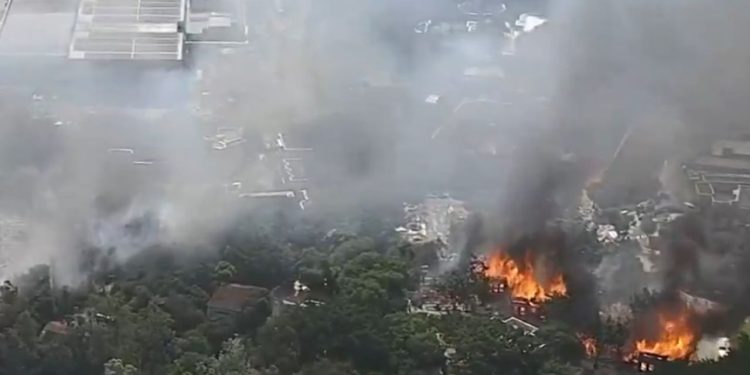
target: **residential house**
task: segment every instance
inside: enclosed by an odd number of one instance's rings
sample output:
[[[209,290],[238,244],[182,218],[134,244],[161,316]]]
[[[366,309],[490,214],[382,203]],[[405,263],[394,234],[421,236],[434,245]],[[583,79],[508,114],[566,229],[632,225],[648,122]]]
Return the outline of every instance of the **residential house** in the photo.
[[[40,339],[56,336],[67,336],[70,332],[70,328],[68,324],[64,321],[50,321],[45,325],[40,334]]]
[[[228,284],[220,287],[213,294],[207,305],[207,317],[211,320],[218,320],[227,317],[231,317],[235,316],[249,306],[255,305],[270,293],[266,288],[237,284]]]

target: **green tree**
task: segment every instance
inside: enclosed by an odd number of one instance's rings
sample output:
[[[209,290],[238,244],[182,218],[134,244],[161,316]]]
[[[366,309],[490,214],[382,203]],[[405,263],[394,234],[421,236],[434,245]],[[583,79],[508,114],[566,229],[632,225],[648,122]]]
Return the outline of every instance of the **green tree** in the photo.
[[[373,239],[366,237],[358,237],[346,241],[337,246],[333,251],[331,255],[331,262],[335,265],[341,265],[345,264],[354,258],[364,253],[376,251],[375,242]]]
[[[226,341],[222,346],[222,349],[217,358],[212,358],[198,367],[198,374],[213,375],[255,375],[259,373],[251,366],[250,356],[242,340],[238,338],[234,338]]]
[[[45,338],[39,345],[39,350],[41,357],[38,366],[40,372],[46,374],[74,374],[78,373],[78,364],[74,362],[73,355],[73,351],[70,347],[70,342],[66,336],[60,337],[53,336]]]
[[[322,359],[306,366],[299,372],[295,375],[357,375],[359,374],[350,364],[342,362],[337,362],[326,359]]]
[[[469,305],[473,304],[475,296],[482,301],[486,301],[490,295],[489,288],[489,280],[481,273],[475,271],[470,264],[447,273],[440,278],[436,286],[437,290],[443,294],[449,296],[454,302]]]
[[[541,343],[529,336],[524,336],[522,332],[509,327],[498,321],[474,316],[465,316],[453,314],[442,317],[436,324],[448,346],[455,350],[450,365],[450,372],[457,375],[498,375],[523,371],[529,366],[528,362],[534,350],[538,349]],[[518,354],[526,352],[526,356]]]
[[[104,364],[104,375],[139,375],[140,373],[137,368],[129,364],[125,364],[121,359],[112,358]]]
[[[13,328],[17,336],[19,343],[22,347],[24,349],[28,351],[33,351],[37,345],[37,341],[40,330],[40,324],[36,322],[28,311],[23,311],[17,318]]]
[[[333,271],[327,255],[313,248],[308,248],[303,250],[302,254],[297,265],[297,273],[301,282],[314,290],[322,292],[332,292],[333,275]]]
[[[281,315],[268,320],[264,326],[258,331],[258,354],[262,364],[269,366],[274,365],[283,373],[287,374],[298,370],[300,365],[300,358],[302,354],[301,339],[299,334],[296,329],[297,326],[305,323],[300,320],[304,317],[296,312]]]
[[[226,261],[219,261],[214,268],[214,280],[221,284],[225,284],[233,281],[237,274],[237,270],[234,265]]]
[[[202,371],[206,371],[207,364],[211,361],[211,357],[204,354],[193,352],[187,352],[182,354],[172,362],[168,368],[167,374],[172,375],[197,375],[202,374]]]
[[[34,320],[28,311],[23,311],[18,316],[12,327],[4,328],[0,334],[0,365],[3,370],[8,373],[30,373],[39,360],[37,348],[37,337],[39,325]]]
[[[578,375],[582,372],[581,368],[568,364],[559,362],[555,360],[547,360],[542,366],[538,374],[541,375]]]
[[[360,254],[345,264],[340,273],[337,282],[339,288],[342,295],[354,304],[385,313],[404,310],[406,305],[405,291],[414,284],[408,273],[407,265],[401,260],[371,252]]]
[[[535,333],[536,337],[542,342],[546,344],[544,350],[551,358],[555,358],[563,363],[579,363],[585,356],[585,350],[577,336],[566,327],[559,324],[550,323],[543,326]]]
[[[175,346],[178,353],[185,353],[190,352],[204,354],[211,354],[211,347],[207,339],[198,329],[195,329],[185,332],[182,336],[175,339]]]
[[[174,333],[171,328],[173,321],[170,316],[155,304],[151,303],[147,307],[136,314],[134,337],[138,347],[139,359],[139,367],[143,369],[148,374],[157,374],[161,368],[170,362],[170,354],[166,349],[171,345],[174,338]]]
[[[166,311],[174,322],[174,326],[177,331],[183,332],[194,328],[205,321],[206,317],[202,309],[200,309],[194,305],[189,296],[181,293],[172,293],[164,299],[163,310]]]
[[[691,373],[696,375],[700,374],[717,375],[721,374],[734,375],[746,374],[750,373],[750,336],[745,333],[741,333],[737,338],[734,346],[727,357],[723,358],[715,363],[708,363],[696,366]]]
[[[290,250],[287,245],[279,245],[267,240],[255,243],[245,243],[229,245],[222,252],[221,256],[223,260],[235,266],[237,272],[234,280],[242,284],[255,285],[271,288],[285,281],[290,277],[293,263]]]
[[[43,265],[32,267],[26,274],[19,277],[18,284],[26,302],[26,308],[38,322],[46,322],[57,318],[54,308],[50,279],[49,266]]]
[[[444,349],[438,339],[438,331],[426,316],[409,314],[401,312],[386,316],[384,320],[383,325],[387,331],[386,339],[389,345],[389,352],[391,356],[392,366],[397,374],[416,374],[422,371],[434,371],[442,367],[445,361]]]
[[[236,332],[251,337],[255,336],[257,331],[265,322],[271,314],[272,311],[271,302],[268,297],[265,297],[252,304],[244,307],[240,313],[235,318],[235,327]]]

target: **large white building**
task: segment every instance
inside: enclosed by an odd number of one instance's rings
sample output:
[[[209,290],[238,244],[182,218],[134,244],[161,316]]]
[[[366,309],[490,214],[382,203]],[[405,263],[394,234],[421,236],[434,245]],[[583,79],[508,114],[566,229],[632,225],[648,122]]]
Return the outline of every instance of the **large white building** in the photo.
[[[189,43],[225,45],[243,45],[248,41],[247,10],[242,0],[5,0],[0,0],[0,56],[65,57],[74,60],[102,60],[181,61],[186,57],[186,47]]]
[[[183,59],[184,41],[183,27],[186,16],[186,0],[81,0],[78,7],[76,22],[69,46],[68,57],[72,59],[150,60],[173,60],[178,61]]]

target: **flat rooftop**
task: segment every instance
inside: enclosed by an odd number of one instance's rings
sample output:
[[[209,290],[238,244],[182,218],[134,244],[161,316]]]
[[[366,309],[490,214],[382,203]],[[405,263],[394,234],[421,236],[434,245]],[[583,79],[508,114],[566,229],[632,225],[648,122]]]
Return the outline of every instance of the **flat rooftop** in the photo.
[[[73,27],[76,19],[77,0],[0,0],[0,56],[65,56]]]
[[[182,60],[184,36],[181,28],[186,16],[186,0],[0,0],[0,56],[32,56],[67,57],[71,59],[103,60]]]
[[[750,209],[750,186],[740,186],[738,202],[740,208],[745,209]]]
[[[77,17],[69,47],[68,58],[75,59],[116,60],[182,60],[184,37],[181,28],[185,18],[186,0],[81,0],[78,8]]]
[[[750,160],[742,159],[723,158],[712,156],[704,156],[687,163],[689,166],[699,170],[708,170],[713,169],[725,171],[740,172],[750,172]]]
[[[247,17],[248,2],[244,0],[190,0],[186,25],[187,38],[193,42],[216,43],[241,43],[247,41],[249,29]],[[252,4],[253,9],[257,12],[258,4]]]
[[[722,141],[717,141],[712,144],[712,155],[717,156],[731,157],[734,156],[743,156],[747,157],[750,156],[750,141],[724,140],[720,140]]]

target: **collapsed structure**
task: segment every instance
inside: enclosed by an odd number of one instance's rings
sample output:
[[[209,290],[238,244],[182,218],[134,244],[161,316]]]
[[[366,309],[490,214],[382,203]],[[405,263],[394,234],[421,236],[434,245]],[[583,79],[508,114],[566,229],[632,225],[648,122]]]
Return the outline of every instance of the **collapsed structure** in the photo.
[[[234,180],[225,186],[227,193],[243,199],[251,199],[255,201],[278,201],[292,204],[303,211],[310,202],[309,185],[310,180],[307,175],[307,158],[313,150],[312,148],[287,146],[284,133],[276,133],[273,137],[269,137],[265,143],[263,152],[258,155],[258,164],[242,163],[251,165],[252,170],[246,171],[243,166],[234,175]],[[210,142],[214,150],[225,150],[231,146],[239,145],[245,142],[241,131],[234,131],[230,137],[224,132],[214,136],[206,137],[206,141]],[[261,170],[253,169],[255,166]],[[247,178],[248,174],[252,178]]]
[[[447,262],[457,259],[464,233],[463,226],[468,216],[468,212],[463,203],[448,196],[434,197],[429,197],[419,204],[404,204],[404,216],[405,225],[396,229],[405,240],[413,244],[425,244],[430,243],[437,245],[437,256],[440,261]]]

